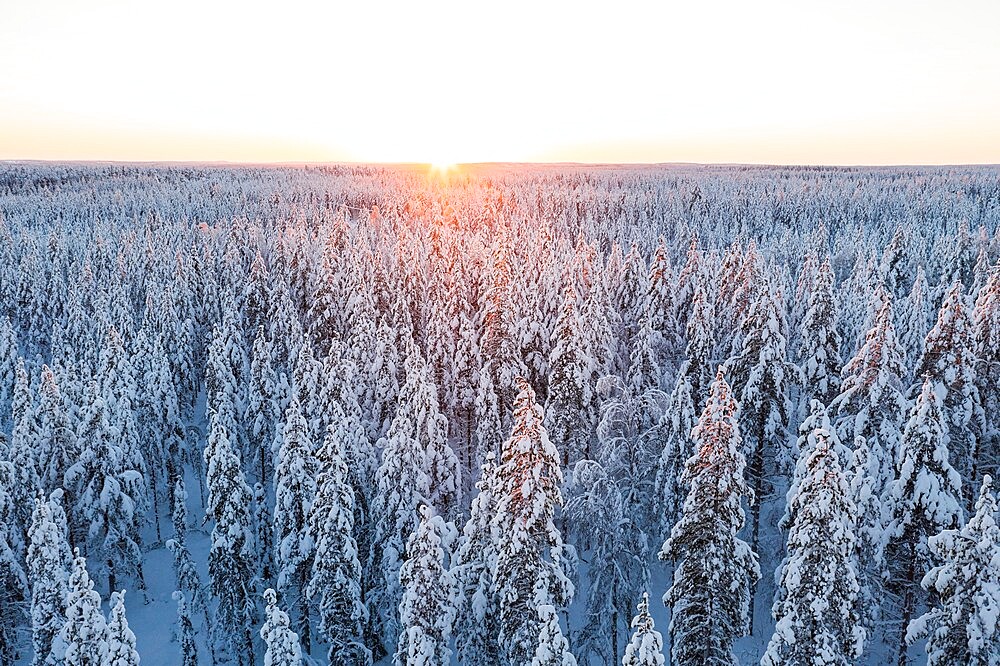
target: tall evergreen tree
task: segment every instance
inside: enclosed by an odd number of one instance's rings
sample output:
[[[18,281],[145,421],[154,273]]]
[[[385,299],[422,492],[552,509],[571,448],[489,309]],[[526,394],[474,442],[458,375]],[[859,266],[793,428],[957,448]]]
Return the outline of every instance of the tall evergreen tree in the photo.
[[[809,307],[802,321],[801,346],[800,351],[804,397],[809,400],[816,399],[827,405],[839,393],[842,362],[840,355],[841,340],[837,328],[837,315],[833,287],[834,275],[828,258],[820,267],[809,302]]]
[[[110,617],[107,625],[108,661],[105,663],[109,666],[139,666],[140,659],[136,649],[136,637],[130,628],[125,614],[124,591],[112,593],[110,599]]]
[[[931,379],[927,378],[913,408],[904,433],[896,463],[896,477],[889,487],[886,499],[887,526],[884,534],[886,561],[889,571],[888,589],[895,595],[899,610],[900,626],[898,637],[898,665],[904,666],[908,663],[906,649],[905,633],[913,612],[917,607],[919,590],[917,572],[929,568],[930,558],[927,542],[928,537],[947,529],[954,529],[962,522],[961,493],[961,478],[950,463],[941,397],[936,393]]]
[[[53,646],[53,640],[60,632],[65,622],[68,576],[66,565],[66,553],[68,549],[64,529],[52,512],[53,505],[40,497],[36,502],[29,531],[30,543],[27,553],[27,565],[32,588],[31,606],[32,640],[34,651],[33,666],[41,666],[46,663]]]
[[[1000,628],[996,622],[1000,601],[1000,529],[997,524],[997,501],[992,492],[992,479],[988,474],[984,479],[974,515],[964,527],[944,531],[927,539],[928,550],[941,564],[934,567],[922,578],[921,586],[935,593],[938,600],[930,611],[910,623],[906,637],[909,644],[927,636],[926,648],[929,666],[942,666],[950,664],[965,664],[969,666],[988,666],[1000,662]]]
[[[403,589],[399,610],[402,629],[393,662],[398,666],[412,666],[450,663],[451,651],[449,647],[451,631],[454,620],[456,591],[453,577],[447,567],[442,537],[446,528],[442,519],[434,514],[430,507],[421,504],[419,527],[407,540],[406,559],[400,570],[400,584]]]
[[[319,467],[313,453],[308,426],[301,412],[298,399],[294,397],[285,415],[285,423],[276,460],[275,479],[274,541],[277,572],[277,589],[286,598],[297,619],[295,627],[306,653],[310,653],[310,634],[309,627],[310,605],[305,591],[313,561],[315,546],[315,536],[309,528],[309,516],[316,493],[316,477]]]
[[[368,618],[368,612],[362,600],[361,575],[357,544],[354,538],[355,494],[350,482],[339,436],[336,428],[331,425],[318,456],[321,471],[317,479],[317,492],[309,517],[309,529],[315,541],[315,556],[307,589],[308,596],[316,602],[320,621],[319,630],[330,644],[329,659],[332,664],[338,662],[364,664],[371,662],[371,653],[363,644],[363,626]]]
[[[594,392],[594,368],[587,352],[580,316],[577,311],[577,293],[569,287],[564,296],[562,309],[553,336],[553,348],[549,361],[550,373],[548,387],[548,400],[546,406],[547,428],[561,453],[564,466],[585,458],[593,458],[590,449],[596,418],[596,408]]]
[[[253,662],[253,640],[250,628],[256,624],[257,611],[253,598],[256,579],[252,549],[254,542],[250,518],[251,490],[245,480],[239,457],[229,440],[229,425],[226,418],[228,395],[221,392],[222,409],[213,414],[204,458],[207,468],[208,500],[206,508],[206,517],[214,520],[208,564],[212,594],[219,600],[213,639],[221,647],[231,647],[234,656],[242,666],[250,666]]]
[[[744,480],[745,461],[736,414],[737,404],[720,368],[706,404],[692,435],[696,451],[685,468],[684,481],[690,489],[684,503],[682,516],[661,549],[660,559],[680,561],[674,573],[674,583],[664,596],[664,603],[672,608],[671,635],[671,663],[679,665],[731,666],[737,663],[732,647],[733,641],[748,631],[752,585],[761,577],[756,556],[747,543],[736,537],[745,520],[740,501],[745,496],[753,499],[752,491]]]
[[[562,538],[553,521],[556,508],[563,503],[559,489],[562,479],[558,454],[543,425],[543,409],[536,404],[534,390],[523,379],[518,382],[520,390],[515,404],[514,425],[510,436],[504,444],[501,463],[497,470],[497,509],[494,521],[499,534],[505,535],[498,548],[493,576],[500,610],[500,628],[499,637],[502,659],[508,663],[525,663],[535,651],[540,629],[539,606],[557,604],[564,607],[570,601],[574,588],[567,575]]]
[[[66,666],[105,666],[111,664],[110,658],[106,620],[102,612],[100,595],[93,589],[93,584],[86,570],[86,560],[76,552],[72,572],[69,578],[65,621],[60,630],[53,652],[57,662]]]
[[[175,591],[171,597],[177,602],[177,631],[181,654],[181,666],[198,666],[198,659],[197,644],[195,640],[195,632],[191,617],[191,612],[183,592]]]
[[[457,590],[455,635],[458,660],[470,666],[499,666],[499,646],[495,638],[499,634],[497,601],[493,589],[493,574],[497,549],[500,539],[494,521],[496,513],[496,486],[495,457],[492,452],[486,454],[477,488],[479,492],[472,501],[470,513],[451,563]]]
[[[941,399],[949,455],[953,465],[965,481],[965,488],[970,497],[978,474],[977,463],[979,458],[978,435],[985,430],[984,415],[975,375],[976,359],[973,347],[971,319],[962,294],[962,282],[955,282],[948,291],[942,303],[936,324],[927,335],[922,356],[917,371],[917,376],[931,381],[933,390]]]
[[[776,666],[786,663],[847,666],[860,656],[866,634],[860,619],[860,587],[856,571],[855,507],[847,480],[841,469],[829,430],[821,426],[816,429],[814,446],[802,449],[805,475],[789,502],[789,512],[792,517],[786,556],[779,570],[779,592],[773,608],[776,627],[761,663],[765,666]]]

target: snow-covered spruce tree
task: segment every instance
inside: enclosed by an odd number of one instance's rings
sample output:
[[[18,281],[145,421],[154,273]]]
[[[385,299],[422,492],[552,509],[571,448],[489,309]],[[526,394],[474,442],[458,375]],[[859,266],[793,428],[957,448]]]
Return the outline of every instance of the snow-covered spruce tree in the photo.
[[[400,601],[399,568],[403,561],[405,539],[418,527],[417,508],[421,503],[432,503],[435,499],[446,507],[457,507],[459,483],[457,458],[447,443],[447,423],[438,410],[434,386],[430,382],[428,369],[415,346],[411,342],[407,360],[407,379],[400,392],[400,402],[384,445],[382,462],[377,475],[379,488],[373,498],[374,527],[371,540],[370,567],[376,580],[372,609],[378,609],[381,638],[387,652],[393,649],[397,641],[399,628],[396,610]]]
[[[368,618],[368,612],[362,600],[361,575],[357,544],[354,538],[355,499],[337,428],[331,424],[318,455],[320,473],[317,479],[317,493],[311,508],[309,519],[309,531],[315,541],[315,555],[306,592],[316,605],[320,621],[318,630],[330,644],[329,653],[330,663],[366,664],[371,662],[371,655],[363,641],[363,627]]]
[[[311,441],[320,440],[323,435],[321,420],[321,395],[324,385],[324,371],[322,362],[316,359],[311,342],[307,340],[302,345],[297,358],[292,376],[293,399],[298,401],[301,414],[307,427],[307,435]]]
[[[193,607],[204,609],[203,586],[194,560],[190,552],[184,543],[175,539],[169,539],[164,543],[173,556],[173,565],[178,590],[185,595]]]
[[[751,589],[760,576],[757,557],[748,544],[737,537],[745,518],[741,503],[742,496],[753,500],[752,491],[744,480],[745,462],[736,414],[737,404],[720,368],[705,407],[692,433],[695,449],[685,468],[684,481],[690,489],[684,503],[682,515],[660,551],[660,560],[679,560],[671,587],[664,596],[664,603],[672,608],[671,633],[671,663],[680,666],[731,666],[737,663],[732,650],[733,641],[746,633],[749,623]]]
[[[251,627],[256,624],[257,610],[253,598],[257,575],[254,565],[255,559],[252,549],[254,544],[250,513],[252,497],[251,490],[245,480],[239,457],[229,440],[229,424],[223,414],[231,412],[231,407],[213,413],[204,457],[207,470],[208,500],[206,508],[206,518],[214,520],[208,566],[212,594],[219,600],[213,639],[219,647],[230,647],[233,655],[242,666],[250,666],[253,662],[253,642]],[[228,393],[222,392],[220,396],[224,408],[228,400]]]
[[[931,296],[923,268],[919,267],[908,298],[898,300],[896,320],[900,322],[899,335],[910,368],[915,369],[923,353],[924,341],[930,329],[932,315],[931,308]]]
[[[825,438],[829,447],[838,455],[838,461],[851,461],[851,450],[842,445],[835,430],[831,425],[827,409],[819,400],[812,400],[809,406],[810,413],[799,426],[799,435],[795,445],[796,463],[786,495],[786,507],[779,525],[786,530],[794,521],[794,498],[798,494],[800,485],[808,475],[808,462],[819,438]]]
[[[498,456],[504,439],[503,426],[503,420],[499,411],[499,398],[493,387],[490,373],[480,372],[474,407],[476,426],[476,463],[481,467],[489,455]]]
[[[198,657],[194,626],[191,617],[191,610],[182,591],[176,591],[171,595],[177,604],[177,640],[180,645],[181,657],[181,666],[198,666]]]
[[[673,365],[672,360],[679,349],[681,338],[681,330],[675,318],[674,291],[676,287],[663,238],[660,239],[650,263],[649,270],[648,289],[646,301],[646,312],[650,319],[650,325],[655,333],[656,341],[655,345],[658,364],[661,368]]]
[[[492,384],[498,398],[499,411],[505,426],[509,423],[507,419],[512,410],[517,390],[516,379],[525,370],[515,339],[515,316],[512,310],[512,272],[509,240],[501,236],[495,244],[489,262],[489,275],[486,288],[481,295],[480,318],[482,328],[481,349],[483,367],[480,372],[489,373]]]
[[[57,663],[67,666],[106,666],[110,664],[107,625],[101,607],[101,597],[93,588],[93,584],[86,570],[86,560],[76,551],[73,563],[73,568],[69,578],[65,621],[53,646],[53,656]]]
[[[142,486],[134,479],[141,473],[127,466],[128,460],[114,442],[103,396],[99,394],[96,382],[91,381],[86,390],[79,419],[78,439],[81,450],[79,458],[65,473],[65,482],[73,491],[71,497],[75,499],[70,512],[80,524],[91,557],[98,565],[99,571],[107,575],[109,590],[116,590],[118,576],[123,574],[138,581],[144,591],[138,519],[139,513],[138,503],[132,494]]]
[[[275,591],[269,588],[263,593],[266,605],[265,614],[265,622],[259,633],[265,644],[264,666],[301,666],[302,658],[299,637],[291,630],[288,614],[277,605],[277,595]]]
[[[947,445],[951,462],[965,482],[966,495],[971,497],[978,474],[978,437],[985,429],[984,416],[976,379],[976,359],[973,347],[971,319],[962,292],[962,282],[955,282],[948,291],[942,303],[936,324],[928,334],[924,346],[924,353],[917,368],[916,376],[931,380],[933,391],[941,398],[945,429],[948,436]],[[920,385],[915,385],[911,390],[916,391]]]
[[[548,604],[538,605],[538,619],[539,633],[537,639],[537,643],[529,666],[576,666],[577,662],[570,650],[568,641],[563,634],[559,622],[558,614],[553,606]]]
[[[936,602],[931,610],[910,623],[906,639],[911,644],[921,638],[927,637],[926,648],[929,666],[946,666],[952,664],[964,664],[970,666],[991,666],[1000,662],[1000,628],[997,624],[997,611],[1000,607],[1000,531],[997,524],[997,501],[992,492],[992,478],[985,475],[974,515],[962,529],[950,529],[928,538],[927,544],[931,553],[941,564],[934,567],[924,576],[920,585],[936,594]]]
[[[581,322],[577,309],[578,296],[573,288],[567,288],[563,298],[563,304],[553,337],[553,346],[549,361],[548,399],[545,412],[547,418],[546,426],[562,455],[563,464],[567,465],[592,456],[590,449],[595,424],[594,368],[588,354]]]
[[[14,663],[17,645],[16,638],[16,628],[21,625],[24,603],[30,599],[30,587],[23,567],[21,554],[25,547],[21,530],[16,528],[12,489],[16,476],[13,465],[7,458],[8,452],[3,441],[0,441],[0,663]]]
[[[665,662],[663,651],[663,640],[660,632],[656,631],[654,623],[649,611],[648,593],[644,592],[642,598],[637,607],[638,611],[631,623],[634,632],[622,659],[622,666],[664,666]]]
[[[558,454],[543,425],[543,410],[535,401],[535,393],[525,380],[520,379],[512,432],[504,444],[501,462],[497,470],[497,509],[494,524],[502,538],[499,544],[493,574],[500,614],[499,642],[503,661],[507,663],[526,663],[534,653],[540,632],[539,605],[566,606],[573,595],[573,585],[566,574],[562,538],[553,521],[555,509],[563,503],[559,489],[562,479]]]
[[[42,489],[38,471],[37,448],[38,428],[34,410],[28,376],[23,359],[18,357],[16,368],[11,412],[13,428],[10,441],[10,457],[16,477],[12,485],[12,497],[16,520],[13,524],[20,527],[23,542],[27,543],[28,528],[32,515],[32,504],[36,496]]]
[[[41,382],[39,392],[39,403],[37,411],[38,435],[36,446],[40,479],[43,488],[48,492],[62,487],[65,473],[79,454],[76,436],[72,429],[66,407],[59,390],[54,374],[47,365],[43,365],[41,372]]]
[[[316,475],[320,468],[312,453],[313,449],[307,424],[301,412],[298,399],[294,398],[285,413],[285,423],[276,460],[275,474],[274,541],[275,554],[274,558],[277,571],[277,589],[283,596],[297,620],[294,626],[301,640],[306,653],[310,653],[310,634],[309,627],[310,605],[305,593],[314,554],[314,535],[309,528],[309,514],[316,492]]]
[[[271,447],[275,437],[275,427],[281,417],[278,392],[278,378],[274,369],[274,354],[273,347],[265,332],[264,327],[259,326],[253,345],[250,372],[250,382],[244,419],[246,425],[249,452],[252,458],[248,460],[258,482],[266,485],[271,477],[272,459]]]
[[[896,461],[896,477],[889,486],[885,502],[886,527],[884,532],[885,560],[889,575],[886,587],[894,595],[900,621],[898,637],[898,663],[903,666],[907,663],[905,633],[913,612],[917,609],[919,588],[917,572],[929,569],[931,558],[927,543],[928,537],[947,529],[955,529],[962,522],[963,514],[961,506],[961,478],[949,461],[946,429],[940,396],[935,392],[932,380],[927,377],[907,423]]]
[[[31,606],[32,642],[34,651],[33,666],[41,666],[46,663],[53,646],[53,641],[60,631],[65,621],[68,577],[65,554],[68,549],[64,529],[53,516],[51,504],[40,497],[35,503],[29,535],[30,541],[27,553],[28,574],[32,587]]]
[[[140,659],[136,649],[136,638],[129,626],[125,612],[124,597],[125,591],[113,592],[110,596],[110,614],[107,626],[107,641],[108,647],[107,666],[139,666]]]
[[[859,437],[865,440],[870,460],[869,469],[878,475],[872,479],[875,497],[882,498],[892,477],[892,470],[902,435],[901,426],[908,407],[902,392],[902,379],[907,373],[903,363],[903,351],[898,342],[892,322],[891,306],[886,302],[878,312],[873,328],[868,331],[864,344],[843,369],[841,391],[829,406],[830,413],[835,414],[835,426],[842,442],[855,442]],[[881,530],[876,521],[879,515],[864,516],[867,528]]]
[[[787,428],[792,406],[788,396],[789,385],[799,382],[799,369],[787,361],[785,339],[782,334],[780,296],[769,292],[766,286],[759,288],[744,325],[745,334],[742,350],[736,357],[727,361],[727,370],[731,368],[733,390],[739,394],[739,420],[744,452],[748,462],[747,479],[757,501],[751,507],[751,548],[758,553],[760,538],[760,507],[764,497],[770,493],[775,478],[787,474],[794,463],[787,442]]]
[[[676,521],[687,490],[681,483],[685,463],[693,453],[690,435],[706,399],[714,374],[712,367],[715,345],[712,330],[714,315],[701,287],[696,289],[693,305],[694,310],[688,319],[686,357],[679,370],[677,378],[656,433],[663,444],[657,466],[655,483],[657,507],[662,531],[667,534]]]
[[[840,354],[841,341],[837,328],[836,302],[833,291],[834,276],[829,258],[820,267],[809,301],[809,307],[802,321],[800,354],[803,383],[804,400],[818,400],[827,405],[839,393],[842,362]]]
[[[789,502],[788,512],[792,517],[787,546],[787,554],[779,569],[778,581],[779,589],[772,612],[776,622],[775,630],[761,663],[765,666],[778,666],[782,664],[807,664],[837,666],[850,666],[860,655],[865,641],[865,631],[861,623],[860,588],[856,571],[855,507],[828,429],[817,427],[813,445],[802,449],[804,476]]]
[[[907,238],[903,228],[897,227],[890,242],[883,252],[878,268],[878,277],[881,283],[888,292],[895,296],[900,296],[910,274]]]
[[[995,473],[1000,463],[1000,261],[990,272],[978,294],[973,314],[973,342],[977,363],[975,377],[984,413],[985,431],[977,449],[980,453],[979,466],[980,471]]]
[[[0,425],[8,423],[8,418],[11,413],[11,409],[19,357],[18,354],[17,335],[7,315],[1,315],[0,320]]]
[[[449,646],[452,627],[455,617],[456,585],[445,561],[446,557],[442,541],[448,528],[440,517],[434,515],[431,507],[421,504],[419,528],[407,539],[406,558],[400,569],[400,582],[403,592],[399,608],[401,631],[393,662],[398,666],[444,665],[450,662],[451,650]]]
[[[472,666],[499,666],[499,646],[495,638],[499,633],[497,604],[493,589],[493,570],[499,539],[494,521],[496,508],[496,472],[495,457],[491,451],[485,455],[480,478],[476,485],[479,492],[472,501],[470,513],[451,563],[457,590],[454,634],[456,639],[457,656],[460,662]]]
[[[134,470],[139,473],[129,477],[127,487],[123,489],[135,502],[139,519],[144,515],[149,505],[147,463],[141,448],[136,420],[138,412],[136,377],[134,368],[117,329],[112,327],[108,333],[105,345],[101,350],[97,378],[100,392],[105,404],[105,415],[108,421],[111,445],[121,452],[124,469]]]

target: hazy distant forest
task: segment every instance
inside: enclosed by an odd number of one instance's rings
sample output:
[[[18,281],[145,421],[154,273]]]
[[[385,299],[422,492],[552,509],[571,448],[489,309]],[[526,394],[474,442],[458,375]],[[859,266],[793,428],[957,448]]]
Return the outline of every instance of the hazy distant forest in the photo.
[[[631,666],[1000,664],[1000,533],[993,481],[1000,452],[1000,169],[987,167],[883,168],[472,166],[438,174],[419,167],[338,166],[260,167],[0,163],[0,664],[44,666],[297,665]]]

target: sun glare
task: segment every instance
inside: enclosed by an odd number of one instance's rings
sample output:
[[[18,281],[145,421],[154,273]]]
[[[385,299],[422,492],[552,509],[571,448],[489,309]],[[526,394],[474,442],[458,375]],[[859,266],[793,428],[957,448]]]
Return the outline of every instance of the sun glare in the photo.
[[[429,166],[429,171],[432,176],[445,177],[458,169],[458,164],[451,162],[435,161],[437,162],[431,162]]]

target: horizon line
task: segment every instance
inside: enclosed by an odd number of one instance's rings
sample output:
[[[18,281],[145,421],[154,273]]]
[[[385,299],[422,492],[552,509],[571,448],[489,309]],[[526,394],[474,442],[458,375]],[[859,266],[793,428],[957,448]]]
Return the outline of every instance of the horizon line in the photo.
[[[1000,167],[1000,162],[934,163],[899,163],[885,164],[863,163],[843,163],[725,162],[661,161],[655,162],[563,161],[548,161],[527,160],[523,161],[484,161],[451,163],[448,167],[531,166],[607,167],[619,168],[624,167],[759,167],[794,168],[864,168],[868,169],[891,168],[937,168]],[[405,161],[375,161],[333,160],[325,161],[303,160],[260,161],[254,160],[156,160],[82,159],[0,158],[0,164],[15,164],[142,165],[223,167],[228,166],[259,167],[357,166],[406,167],[433,167],[435,162]]]

